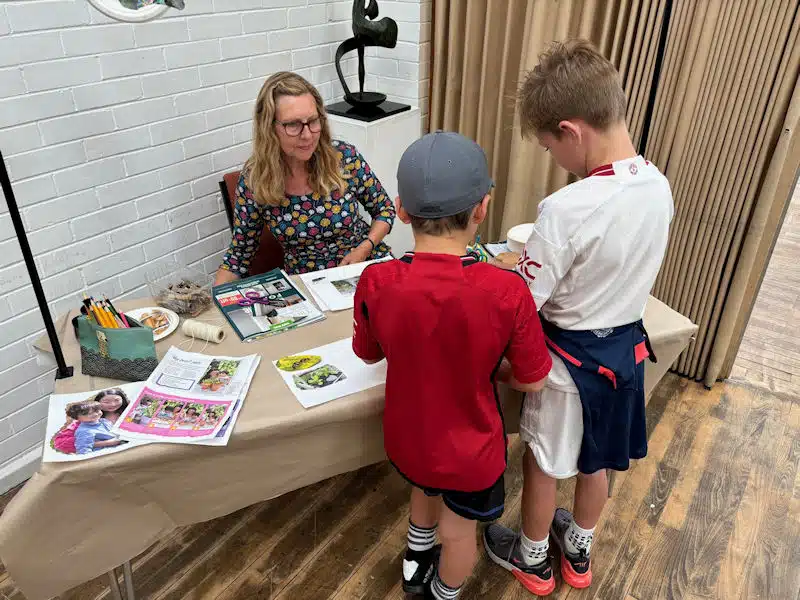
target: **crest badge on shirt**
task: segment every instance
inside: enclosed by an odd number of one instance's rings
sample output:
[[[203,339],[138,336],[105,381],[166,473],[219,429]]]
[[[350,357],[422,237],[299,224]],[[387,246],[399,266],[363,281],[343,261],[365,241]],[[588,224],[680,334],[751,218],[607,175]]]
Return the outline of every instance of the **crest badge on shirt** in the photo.
[[[632,175],[636,175],[638,172],[638,167],[635,163],[631,163],[629,166],[629,170]]]

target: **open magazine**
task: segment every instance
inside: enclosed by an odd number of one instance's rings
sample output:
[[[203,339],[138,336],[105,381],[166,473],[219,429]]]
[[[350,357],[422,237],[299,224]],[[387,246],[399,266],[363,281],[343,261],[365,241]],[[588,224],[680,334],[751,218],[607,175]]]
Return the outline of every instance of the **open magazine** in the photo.
[[[178,443],[198,443],[206,445],[226,445],[260,359],[257,355],[239,357],[213,356],[187,352],[171,347],[153,372],[136,398],[115,423],[112,431],[124,439]]]
[[[385,258],[308,273],[300,275],[302,281],[322,310],[338,311],[353,309],[355,291],[361,275],[365,268],[374,263],[392,260],[391,256]]]
[[[275,269],[267,273],[213,287],[213,296],[215,302],[241,340],[247,342],[319,321],[325,318],[324,313],[301,293],[282,269]]]

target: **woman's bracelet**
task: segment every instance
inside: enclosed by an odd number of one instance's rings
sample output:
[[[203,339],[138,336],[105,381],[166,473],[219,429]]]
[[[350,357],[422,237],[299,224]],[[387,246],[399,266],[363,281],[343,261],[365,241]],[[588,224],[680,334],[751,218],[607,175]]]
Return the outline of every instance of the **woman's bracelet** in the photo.
[[[376,245],[372,240],[372,239],[368,237],[360,243],[369,242],[371,245],[370,255],[375,249],[376,247]]]

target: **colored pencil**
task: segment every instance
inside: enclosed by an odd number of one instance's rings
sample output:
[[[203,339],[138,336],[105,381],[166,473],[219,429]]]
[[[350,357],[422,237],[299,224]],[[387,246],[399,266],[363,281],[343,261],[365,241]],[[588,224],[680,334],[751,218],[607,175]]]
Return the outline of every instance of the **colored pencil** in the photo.
[[[117,321],[113,314],[108,308],[104,302],[100,301],[101,310],[103,310],[108,323],[109,323],[111,328],[121,328],[117,323]]]
[[[113,314],[120,320],[123,327],[128,329],[130,326],[127,321],[124,315],[117,310],[109,299],[104,295],[103,296],[104,300],[108,305]]]
[[[105,313],[101,307],[97,304],[93,298],[90,298],[97,319],[101,326],[108,328],[113,328],[113,324],[109,322],[107,317]]]
[[[88,319],[92,321],[96,321],[95,317],[91,310],[90,302],[85,292],[84,294],[83,305],[81,312],[86,315]]]

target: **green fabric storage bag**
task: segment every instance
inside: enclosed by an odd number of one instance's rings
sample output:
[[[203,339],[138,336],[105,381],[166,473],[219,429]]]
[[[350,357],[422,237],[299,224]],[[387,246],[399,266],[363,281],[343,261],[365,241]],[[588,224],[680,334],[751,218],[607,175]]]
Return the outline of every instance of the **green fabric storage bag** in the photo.
[[[81,315],[73,319],[73,325],[81,350],[82,373],[86,375],[133,381],[145,381],[155,369],[159,362],[156,353],[152,329],[144,326],[133,318],[126,317],[131,328],[105,328]]]

